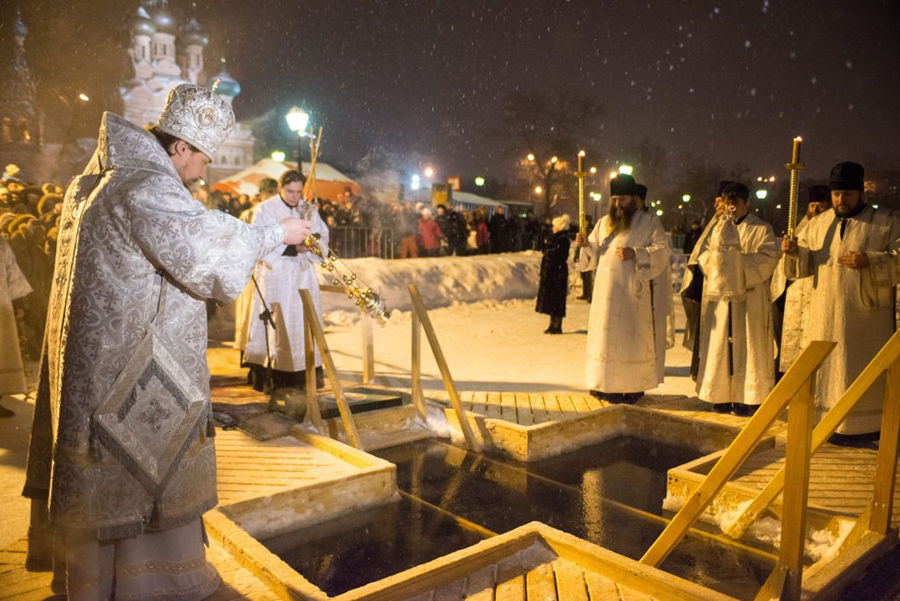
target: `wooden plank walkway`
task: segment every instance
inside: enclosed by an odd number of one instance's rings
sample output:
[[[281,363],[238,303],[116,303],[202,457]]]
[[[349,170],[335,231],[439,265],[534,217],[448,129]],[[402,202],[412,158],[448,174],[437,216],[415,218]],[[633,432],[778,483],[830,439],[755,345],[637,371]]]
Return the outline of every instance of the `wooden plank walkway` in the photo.
[[[24,538],[0,552],[0,601],[42,601],[52,599],[64,599],[64,596],[54,596],[50,587],[52,574],[48,572],[29,572],[25,570],[25,556],[28,542]],[[214,565],[223,581],[216,593],[209,597],[204,601],[234,601],[242,599],[251,599],[255,601],[275,601],[279,598],[263,583],[250,572],[238,564],[231,555],[212,540],[210,546],[207,550],[207,559]]]
[[[585,392],[560,391],[535,393],[517,392],[461,391],[460,396],[463,409],[493,419],[499,419],[527,426],[553,421],[562,421],[584,416],[611,405],[608,401],[596,398]],[[648,394],[641,398],[634,406],[663,412],[695,420],[737,427],[741,427],[750,419],[729,414],[721,414],[710,411],[707,404],[694,397]],[[445,403],[449,406],[449,400],[446,390],[426,390],[425,397]],[[786,430],[786,423],[778,420],[769,432],[774,435],[782,435]]]
[[[529,561],[528,554],[520,553],[504,559],[496,564],[482,568],[465,576],[455,579],[427,592],[415,596],[411,601],[652,601],[654,597],[621,585],[598,573],[584,568],[572,561],[560,558],[539,562]]]
[[[291,437],[283,437],[259,442],[240,430],[217,431],[216,443],[217,465],[217,485],[220,505],[228,505],[240,500],[270,495],[314,482],[339,478],[357,472],[357,468],[331,454]]]
[[[869,449],[851,448],[825,444],[812,455],[810,466],[809,504],[851,516],[859,516],[872,499],[877,452]],[[732,482],[756,491],[762,490],[784,463],[784,444],[777,444],[774,448],[758,452],[751,456],[732,478]],[[900,486],[895,486],[892,522],[893,526],[900,526]]]

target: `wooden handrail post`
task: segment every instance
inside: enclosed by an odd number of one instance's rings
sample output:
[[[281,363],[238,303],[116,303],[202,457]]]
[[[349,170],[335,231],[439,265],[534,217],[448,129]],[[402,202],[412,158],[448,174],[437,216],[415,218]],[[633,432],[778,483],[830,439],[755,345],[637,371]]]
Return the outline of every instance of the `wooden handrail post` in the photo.
[[[451,404],[457,417],[468,448],[472,450],[481,451],[481,446],[475,437],[461,404],[458,393],[428,314],[423,301],[415,285],[411,283],[408,288],[412,302],[414,312],[418,313],[419,319],[424,330],[441,373],[442,379],[450,397]]]
[[[299,290],[306,311],[305,320],[310,326],[315,340],[318,345],[325,369],[335,397],[345,431],[352,446],[360,450],[364,449],[351,412],[344,395],[337,371],[321,326],[315,313],[314,306],[310,292],[306,289]]]
[[[900,359],[894,361],[888,369],[884,395],[880,437],[875,476],[871,516],[869,522],[869,530],[883,535],[889,532],[891,521],[898,449],[898,441],[900,441]]]
[[[411,394],[414,405],[421,419],[426,419],[426,409],[424,403],[424,398],[421,379],[421,324],[417,313],[414,309],[411,313]]]
[[[315,371],[315,348],[312,330],[311,319],[315,319],[315,309],[309,305],[307,298],[301,295],[301,302],[303,307],[304,325],[305,375],[305,395],[307,415],[319,433],[324,435],[325,429],[322,420],[317,398],[317,391]]]
[[[812,426],[813,420],[814,376],[811,376],[806,384],[800,388],[791,400],[788,409],[788,427],[786,449],[785,474],[791,476],[786,479],[784,490],[779,562],[788,570],[781,598],[785,601],[799,601],[801,592],[804,549],[806,534],[806,525]]]
[[[734,473],[752,452],[761,438],[766,432],[787,403],[808,380],[836,344],[832,342],[812,341],[801,353],[779,382],[775,386],[754,415],[739,433],[694,492],[690,495],[681,508],[640,560],[647,565],[657,566],[664,560]]]
[[[374,348],[372,319],[368,312],[361,306],[361,321],[363,358],[362,375],[362,383],[365,384],[372,382],[375,376],[374,361]]]

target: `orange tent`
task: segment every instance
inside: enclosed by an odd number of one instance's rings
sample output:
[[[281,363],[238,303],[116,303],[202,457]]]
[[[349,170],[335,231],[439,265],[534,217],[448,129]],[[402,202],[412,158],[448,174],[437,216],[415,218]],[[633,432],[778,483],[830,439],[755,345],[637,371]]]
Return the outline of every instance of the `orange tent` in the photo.
[[[261,179],[270,178],[277,180],[287,169],[296,169],[296,163],[290,162],[280,162],[266,157],[252,166],[229,176],[212,185],[210,189],[228,192],[235,194],[248,194],[252,196],[258,192]],[[317,195],[319,199],[337,200],[348,186],[353,195],[359,195],[362,189],[359,184],[347,176],[325,163],[318,161],[316,166],[317,184]],[[303,171],[304,175],[309,175],[310,163],[303,162]]]

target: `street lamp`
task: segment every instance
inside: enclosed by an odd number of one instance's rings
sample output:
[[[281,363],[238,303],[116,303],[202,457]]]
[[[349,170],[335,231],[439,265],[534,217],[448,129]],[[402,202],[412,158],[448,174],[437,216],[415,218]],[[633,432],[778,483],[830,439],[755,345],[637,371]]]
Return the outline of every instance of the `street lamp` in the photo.
[[[629,175],[633,175],[633,168],[631,165],[625,164],[621,164],[618,169],[618,173],[623,174]]]
[[[764,200],[767,196],[767,190],[763,189],[758,189],[755,194],[756,198],[760,200]]]
[[[475,186],[481,187],[485,185],[485,179],[486,178],[479,176],[474,179]]]
[[[535,195],[539,195],[543,192],[543,188],[540,186],[535,186],[534,191]]]
[[[682,198],[683,203],[689,203],[691,199],[691,195],[689,194],[684,194],[683,193]]]
[[[535,160],[535,156],[533,153],[529,153],[526,157],[526,159],[530,162],[534,162]]]
[[[434,168],[430,166],[426,166],[423,172],[425,177],[429,180],[433,179],[434,173]]]
[[[311,135],[306,131],[309,121],[309,114],[301,108],[294,106],[288,112],[286,116],[286,120],[289,128],[297,134],[298,138],[298,154],[297,156],[298,170],[302,175],[302,158],[303,138]]]
[[[286,156],[285,151],[276,150],[271,153],[270,157],[274,160],[278,162],[282,162],[285,160]]]

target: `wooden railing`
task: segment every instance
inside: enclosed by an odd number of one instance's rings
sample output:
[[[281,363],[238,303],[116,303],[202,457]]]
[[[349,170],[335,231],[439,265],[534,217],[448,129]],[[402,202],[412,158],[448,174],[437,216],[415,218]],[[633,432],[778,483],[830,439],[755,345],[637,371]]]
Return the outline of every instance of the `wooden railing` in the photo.
[[[481,445],[476,438],[461,403],[458,392],[423,301],[415,285],[411,283],[408,287],[412,303],[411,362],[411,388],[412,398],[423,420],[425,416],[424,400],[421,379],[421,341],[420,330],[424,330],[440,372],[452,406],[465,439],[467,448],[477,451],[481,451]]]
[[[834,342],[814,341],[805,348],[698,487],[643,556],[640,562],[656,567],[664,560],[745,460],[749,457],[781,411],[789,404],[787,467],[792,476],[786,489],[784,502],[785,512],[796,519],[783,521],[779,559],[769,579],[764,585],[757,599],[768,599],[784,591],[785,599],[799,599],[801,581],[810,449],[810,435],[813,411],[813,389],[815,372],[834,347]]]

